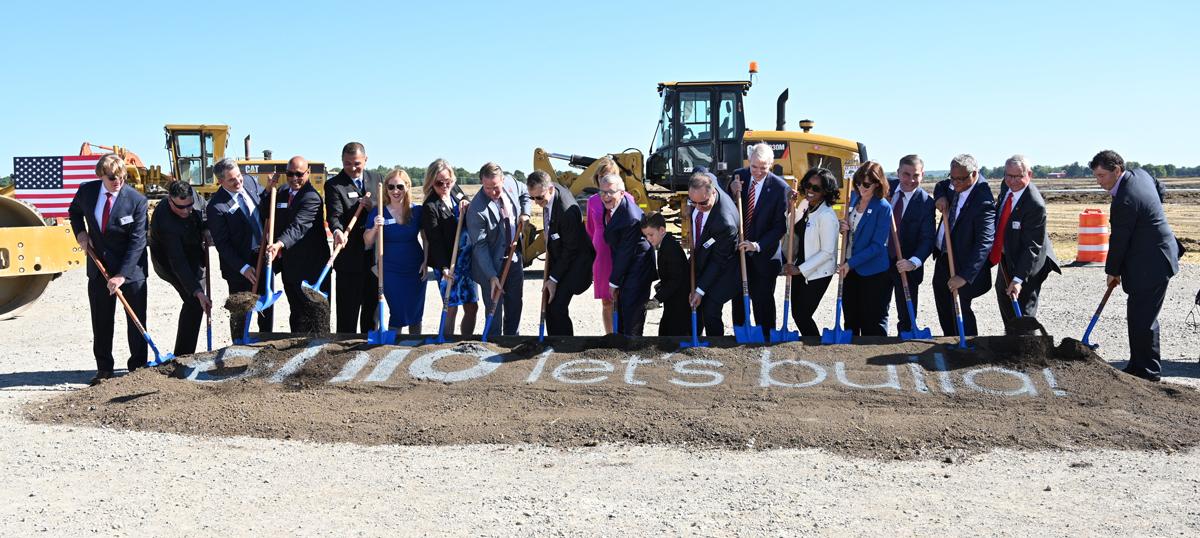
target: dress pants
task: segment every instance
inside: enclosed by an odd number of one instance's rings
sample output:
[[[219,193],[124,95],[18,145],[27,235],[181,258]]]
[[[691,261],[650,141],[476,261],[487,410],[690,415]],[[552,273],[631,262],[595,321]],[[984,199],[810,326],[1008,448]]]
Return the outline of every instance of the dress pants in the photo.
[[[647,282],[631,288],[622,288],[619,294],[617,307],[618,319],[618,332],[626,336],[642,336],[646,317],[645,304],[649,299],[650,293],[650,284]]]
[[[253,313],[253,317],[257,319],[259,332],[269,333],[273,331],[273,306],[261,312]],[[240,275],[231,280],[227,280],[230,295],[236,293],[252,291],[252,284]],[[230,324],[231,336],[233,340],[239,340],[243,337],[242,333],[235,331],[236,324],[240,324],[243,320],[235,320],[231,315]],[[265,287],[265,270],[259,276],[259,284],[258,289],[261,296]]]
[[[574,296],[563,284],[559,283],[553,298],[546,306],[546,332],[551,336],[574,336],[573,325],[569,310],[570,304]],[[539,293],[539,301],[541,296]]]
[[[949,280],[948,257],[943,252],[936,263],[934,274],[931,284],[933,288],[935,301],[940,325],[944,336],[958,336],[958,331],[951,291],[947,285]],[[976,320],[971,304],[976,295],[964,292],[969,285],[962,288],[958,294],[965,336],[977,336],[978,332]]]
[[[1165,297],[1169,281],[1165,281],[1149,289],[1128,292],[1127,307],[1127,324],[1130,353],[1129,367],[1132,373],[1154,376],[1161,375],[1161,360],[1159,340],[1160,333],[1158,319]]]
[[[176,285],[172,285],[179,295],[182,302],[179,315],[174,350],[174,355],[179,356],[195,353],[201,324],[204,314],[203,308],[198,299],[192,294]]]
[[[364,262],[365,271],[350,272],[334,269],[332,275],[336,283],[332,299],[336,306],[336,332],[346,334],[364,333],[374,329],[376,321],[376,310],[378,306],[378,279],[370,269],[373,263],[373,251],[368,250],[360,254],[369,259]],[[352,252],[343,252],[341,256],[350,256]]]
[[[114,334],[114,316],[119,300],[115,295],[110,295],[107,288],[107,280],[100,277],[90,277],[88,281],[88,292],[90,315],[93,334],[93,350],[98,372],[113,372],[115,362],[112,353],[112,341]],[[126,318],[127,338],[130,354],[126,365],[130,371],[147,365],[148,344],[122,306],[121,317]],[[119,288],[141,322],[146,325],[147,297],[147,280],[127,281]]]
[[[778,260],[773,260],[765,257],[764,253],[756,253],[747,257],[748,289],[751,300],[751,309],[753,313],[754,324],[760,326],[766,341],[770,340],[770,331],[777,327],[775,293],[777,278],[780,272],[781,264]],[[733,313],[733,325],[738,326],[746,325],[744,301],[734,301]]]
[[[887,271],[867,276],[860,275],[852,269],[847,274],[843,289],[843,310],[846,329],[856,336],[887,336],[887,315],[891,300],[893,287],[891,278]]]
[[[888,272],[891,277],[894,288],[894,299],[898,314],[896,327],[899,332],[914,331],[910,318],[904,294],[903,284],[899,272],[894,268],[894,261]],[[919,308],[919,287],[923,279],[924,265],[922,267],[907,273],[907,278],[914,314]]]
[[[1023,316],[1036,316],[1040,289],[1049,272],[1044,267],[1042,272],[1023,282],[1017,301]],[[1012,300],[1006,292],[1008,283],[1001,277],[997,269],[997,276],[994,286],[1000,313],[1003,321],[1006,325],[1015,318],[1015,312],[1012,306]]]
[[[820,336],[820,331],[813,317],[821,302],[824,295],[833,279],[833,275],[806,282],[802,275],[794,275],[792,285],[791,302],[792,316],[799,331],[802,336]]]
[[[523,303],[522,299],[523,285],[523,266],[519,257],[511,265],[498,305],[492,301],[492,290],[490,281],[479,281],[480,289],[486,317],[490,312],[493,316],[491,328],[487,337],[491,338],[499,334],[507,336],[518,334]],[[494,260],[495,267],[502,268],[504,264],[504,257]],[[482,251],[475,254],[482,255]]]

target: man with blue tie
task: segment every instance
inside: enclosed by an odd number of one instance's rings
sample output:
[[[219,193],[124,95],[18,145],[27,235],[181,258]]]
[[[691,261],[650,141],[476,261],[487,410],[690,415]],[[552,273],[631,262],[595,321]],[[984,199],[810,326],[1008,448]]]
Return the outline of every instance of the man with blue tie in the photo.
[[[900,274],[906,272],[914,312],[918,309],[919,287],[924,277],[924,264],[932,252],[936,235],[934,198],[920,186],[923,177],[923,161],[918,155],[910,154],[901,158],[897,172],[898,180],[889,180],[891,192],[895,193],[891,199],[893,218],[896,226],[902,257],[897,259],[894,245],[889,245],[888,251],[893,265],[890,270],[894,288],[895,303],[898,315],[897,327],[900,332],[915,330],[909,317]]]
[[[944,336],[953,336],[958,334],[952,291],[957,289],[965,336],[978,336],[976,319],[971,306],[972,300],[986,292],[991,287],[991,275],[987,261],[994,241],[995,227],[994,197],[987,182],[980,177],[977,160],[969,154],[960,154],[952,160],[948,187],[935,203],[944,216],[948,214],[949,234],[940,226],[937,233],[935,270],[932,283],[940,323]],[[955,275],[951,278],[949,272],[949,250],[953,250]],[[945,248],[948,241],[952,249]]]
[[[1158,317],[1163,304],[1170,279],[1178,272],[1178,261],[1183,252],[1167,221],[1161,202],[1165,191],[1159,182],[1142,169],[1126,170],[1123,158],[1114,151],[1106,150],[1097,154],[1089,163],[1099,185],[1111,194],[1109,249],[1105,269],[1109,286],[1120,285],[1127,295],[1127,323],[1130,357],[1129,363],[1123,372],[1151,381],[1159,382],[1161,373]]]
[[[512,255],[511,267],[504,282],[500,281],[511,245],[522,223],[528,222],[532,204],[531,198],[525,185],[504,172],[498,164],[490,162],[482,166],[479,174],[482,186],[468,207],[465,222],[469,240],[473,242],[472,260],[472,276],[481,286],[485,310],[493,315],[492,333],[485,336],[492,339],[497,331],[505,336],[518,334],[523,303],[522,297],[523,277],[522,248],[516,248]]]
[[[127,172],[125,162],[115,154],[107,154],[96,163],[95,172],[100,179],[83,183],[76,192],[68,209],[72,229],[81,248],[91,249],[104,265],[110,278],[105,279],[89,255],[87,263],[89,308],[94,340],[93,351],[97,365],[97,375],[90,381],[93,386],[113,376],[114,362],[112,347],[116,293],[120,290],[141,322],[146,324],[147,288],[147,198],[125,183]],[[127,339],[130,350],[127,368],[131,371],[147,365],[147,344],[134,322],[127,320]]]
[[[741,197],[743,203],[744,239],[737,248],[746,254],[748,286],[755,323],[761,327],[765,340],[769,340],[771,329],[776,328],[775,288],[782,266],[781,240],[786,230],[786,203],[790,190],[786,182],[770,170],[774,161],[774,151],[768,143],[761,142],[749,148],[749,167],[736,170],[730,183],[729,192]],[[735,304],[733,308],[733,322],[735,326],[746,325],[746,311]]]
[[[376,275],[370,270],[374,263],[374,251],[366,248],[363,241],[367,213],[373,205],[366,193],[374,193],[381,179],[378,174],[366,169],[367,155],[364,146],[358,142],[349,142],[342,148],[342,170],[323,185],[327,225],[332,234],[334,248],[344,245],[343,250],[333,264],[335,287],[333,300],[336,305],[336,333],[353,333],[366,332],[375,326],[375,310],[378,304]],[[361,202],[364,208],[353,229],[347,227]]]
[[[266,190],[252,177],[245,179],[234,158],[226,157],[213,164],[213,173],[221,187],[212,196],[206,210],[208,227],[219,258],[222,278],[226,281],[230,295],[241,292],[251,292],[256,281],[260,291],[265,289],[265,275],[255,273],[259,251],[264,235],[265,208],[261,208],[259,203]],[[272,332],[273,306],[257,314],[259,332]],[[231,337],[238,340],[243,335],[235,329],[243,320],[231,315]]]

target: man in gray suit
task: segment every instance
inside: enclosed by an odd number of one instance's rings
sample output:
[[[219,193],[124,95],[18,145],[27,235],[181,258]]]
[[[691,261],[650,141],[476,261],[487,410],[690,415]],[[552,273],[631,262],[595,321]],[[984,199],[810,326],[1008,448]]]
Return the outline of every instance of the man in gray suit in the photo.
[[[490,162],[482,166],[479,174],[483,186],[467,208],[466,224],[470,240],[474,243],[472,259],[472,277],[481,285],[484,304],[487,312],[494,312],[493,327],[500,326],[502,335],[517,335],[522,307],[523,266],[521,248],[515,249],[510,270],[503,285],[500,281],[509,248],[518,232],[519,224],[527,222],[531,211],[531,199],[526,187],[504,172],[499,165]]]
[[[1040,287],[1051,272],[1061,272],[1047,231],[1047,215],[1045,202],[1036,186],[1032,182],[1032,165],[1024,155],[1014,155],[1006,161],[1004,179],[1000,191],[995,237],[988,264],[1000,267],[995,286],[1001,316],[1006,325],[1016,317],[1011,302],[1016,300],[1024,316],[1036,316]]]
[[[1126,170],[1123,158],[1110,149],[1097,154],[1089,163],[1099,185],[1113,196],[1110,208],[1110,240],[1105,270],[1110,287],[1119,283],[1127,294],[1127,325],[1131,359],[1123,372],[1152,381],[1160,380],[1159,316],[1170,278],[1178,272],[1178,262],[1182,251],[1167,221],[1162,205],[1163,188],[1157,180],[1141,169]]]

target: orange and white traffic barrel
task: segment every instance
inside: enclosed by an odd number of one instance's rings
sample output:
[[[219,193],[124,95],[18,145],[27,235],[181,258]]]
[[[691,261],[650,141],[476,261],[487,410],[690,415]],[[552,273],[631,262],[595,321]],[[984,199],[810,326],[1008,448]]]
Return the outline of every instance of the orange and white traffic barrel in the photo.
[[[1076,264],[1101,263],[1106,262],[1109,246],[1109,218],[1101,209],[1085,209],[1079,216],[1078,246]]]

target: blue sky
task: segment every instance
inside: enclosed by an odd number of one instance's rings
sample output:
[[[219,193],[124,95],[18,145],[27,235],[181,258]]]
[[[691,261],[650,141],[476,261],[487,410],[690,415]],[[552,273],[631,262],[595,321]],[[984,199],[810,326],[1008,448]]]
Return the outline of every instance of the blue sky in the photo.
[[[108,2],[95,4],[43,1],[6,4],[0,63],[0,176],[12,173],[12,156],[74,154],[82,141],[128,147],[152,164],[167,164],[161,125],[168,123],[225,123],[232,126],[231,150],[241,155],[240,138],[251,133],[256,151],[271,148],[279,158],[298,153],[336,166],[342,144],[355,139],[367,145],[371,165],[423,166],[439,156],[472,171],[488,160],[528,172],[534,147],[593,156],[632,147],[647,150],[658,117],[657,82],[673,80],[743,79],[749,60],[758,60],[761,72],[746,101],[750,127],[772,129],[776,95],[790,87],[789,130],[802,118],[815,119],[818,132],[859,140],[891,171],[902,154],[919,152],[932,169],[942,169],[955,153],[970,152],[992,167],[1013,153],[1025,153],[1040,165],[1085,161],[1105,147],[1142,162],[1200,165],[1196,129],[1200,122],[1199,8],[1192,2],[705,2],[396,3]]]

